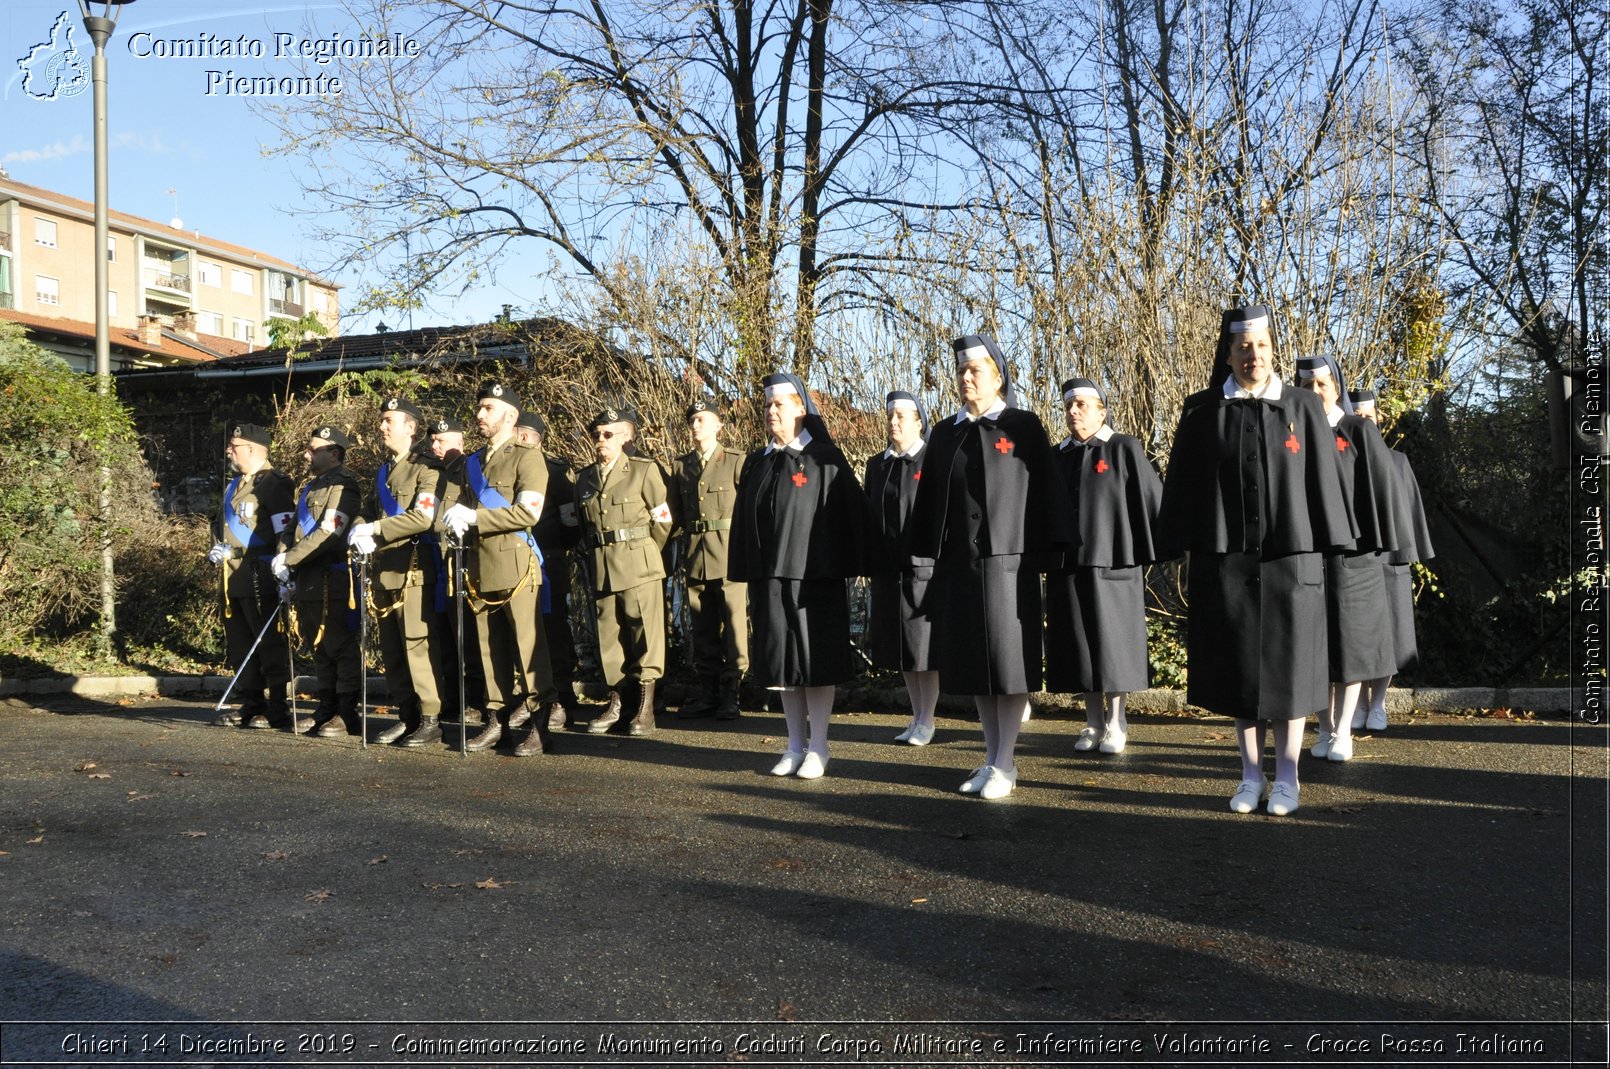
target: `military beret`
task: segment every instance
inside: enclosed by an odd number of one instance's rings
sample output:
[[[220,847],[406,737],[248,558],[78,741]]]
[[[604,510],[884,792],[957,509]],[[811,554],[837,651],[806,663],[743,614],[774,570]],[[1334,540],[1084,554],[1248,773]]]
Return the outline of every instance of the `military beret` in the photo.
[[[418,422],[423,422],[423,417],[419,409],[413,402],[401,397],[391,397],[382,402],[380,406],[382,413],[394,411],[405,413],[413,418]]]
[[[638,415],[633,409],[626,407],[606,407],[594,416],[588,423],[588,429],[594,429],[609,424],[620,422],[630,423],[635,429],[638,425]]]
[[[238,438],[267,448],[271,443],[271,433],[267,428],[257,424],[242,422],[234,425],[229,432],[230,439]]]
[[[708,412],[720,419],[720,412],[714,403],[700,397],[687,406],[684,415],[684,422],[690,422],[698,413]]]
[[[490,381],[481,385],[477,395],[477,401],[485,400],[490,398],[502,401],[519,409],[520,402],[517,394],[512,388],[500,382]]]
[[[515,423],[517,427],[524,427],[535,431],[540,435],[546,436],[547,430],[545,421],[539,413],[533,410],[523,410]]]
[[[430,422],[428,429],[431,435],[454,432],[461,433],[465,430],[463,421],[456,418],[443,416]]]
[[[310,435],[310,440],[318,442],[322,445],[336,445],[344,450],[350,449],[352,442],[350,438],[339,429],[331,425],[323,425],[313,430]]]

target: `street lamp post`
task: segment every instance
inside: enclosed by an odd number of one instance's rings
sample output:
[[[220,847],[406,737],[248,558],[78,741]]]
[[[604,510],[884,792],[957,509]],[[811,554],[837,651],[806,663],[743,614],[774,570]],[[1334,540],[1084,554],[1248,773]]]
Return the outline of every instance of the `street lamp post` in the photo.
[[[113,33],[122,6],[132,0],[95,0],[100,13],[96,14],[89,0],[78,0],[85,28],[94,43],[92,66],[94,142],[95,270],[96,337],[95,342],[95,369],[98,391],[103,398],[112,394],[110,362],[108,296],[108,202],[107,71],[105,48]],[[111,470],[104,457],[99,472],[99,506],[102,562],[100,643],[103,656],[113,655],[116,629],[115,578],[110,500]]]

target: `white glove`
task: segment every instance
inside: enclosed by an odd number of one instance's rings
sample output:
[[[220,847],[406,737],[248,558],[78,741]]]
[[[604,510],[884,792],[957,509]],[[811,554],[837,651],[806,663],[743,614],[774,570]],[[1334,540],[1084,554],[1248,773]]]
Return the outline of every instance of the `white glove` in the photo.
[[[362,552],[372,552],[372,545],[374,541],[374,523],[364,522],[352,526],[349,530],[348,541],[356,545],[359,539],[367,539],[371,544],[371,549]]]
[[[354,528],[352,533],[349,537],[349,543],[354,550],[363,555],[369,555],[375,553],[377,546],[377,542],[373,535],[366,531],[360,532],[360,528],[367,528],[371,525],[364,524]]]
[[[220,564],[231,557],[231,549],[227,544],[220,542],[213,546],[207,556],[208,562],[215,565]]]
[[[286,563],[286,553],[279,553],[270,562],[271,570],[276,579],[283,583],[289,583],[291,578],[290,570]]]
[[[294,582],[280,582],[278,585],[279,598],[281,602],[288,602],[294,593],[295,587]]]
[[[443,518],[444,524],[453,530],[457,536],[462,537],[469,527],[476,526],[476,510],[462,504],[455,504],[446,513]]]

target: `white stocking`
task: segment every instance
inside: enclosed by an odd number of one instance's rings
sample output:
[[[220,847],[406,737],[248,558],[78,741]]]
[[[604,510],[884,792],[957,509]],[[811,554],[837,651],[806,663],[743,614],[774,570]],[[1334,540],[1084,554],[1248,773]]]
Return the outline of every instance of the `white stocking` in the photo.
[[[1276,754],[1276,781],[1294,787],[1298,786],[1298,763],[1301,752],[1305,717],[1299,717],[1295,719],[1274,721],[1274,735]],[[1340,722],[1344,728],[1348,722],[1344,720]]]
[[[933,725],[939,694],[939,673],[936,669],[925,671],[908,671],[903,673],[911,706],[913,726],[927,727]]]
[[[1259,782],[1263,779],[1262,762],[1262,754],[1264,743],[1264,721],[1238,718],[1235,722],[1237,743],[1242,763],[1242,780]]]
[[[810,732],[809,749],[825,760],[828,755],[828,728],[836,691],[834,685],[802,688],[807,706]]]
[[[1338,739],[1346,739],[1350,737],[1354,712],[1359,700],[1362,683],[1355,682],[1346,684],[1332,684],[1332,718],[1335,725],[1334,730]]]
[[[801,753],[806,749],[807,711],[807,701],[805,688],[795,687],[786,687],[780,691],[788,737],[787,750],[792,753]]]
[[[996,715],[998,737],[994,759],[991,763],[1003,772],[1011,772],[1015,767],[1015,746],[1022,725],[1028,718],[1029,699],[1027,693],[995,696]]]

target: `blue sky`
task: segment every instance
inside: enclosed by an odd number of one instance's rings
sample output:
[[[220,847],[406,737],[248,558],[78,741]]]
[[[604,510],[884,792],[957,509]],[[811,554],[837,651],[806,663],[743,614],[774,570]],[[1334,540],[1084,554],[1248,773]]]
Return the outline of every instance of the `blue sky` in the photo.
[[[363,32],[337,4],[186,0],[136,0],[124,7],[108,50],[110,203],[114,209],[163,221],[179,216],[189,230],[252,247],[314,269],[325,262],[299,209],[303,202],[290,158],[263,154],[276,132],[252,110],[246,98],[209,90],[209,70],[280,77],[299,73],[292,59],[276,57],[277,35],[356,38]],[[6,0],[0,11],[0,161],[13,179],[88,200],[93,198],[93,117],[91,92],[38,100],[26,93],[19,61],[49,38],[58,16],[66,10],[86,72],[93,47],[83,28],[76,1]],[[525,274],[517,268],[501,272],[501,282],[413,315],[415,326],[492,318],[506,302],[530,311],[537,286],[524,293],[508,288]],[[258,42],[264,57],[135,55],[131,48],[156,53],[155,40],[207,41],[213,40]],[[343,320],[343,332],[373,328],[373,316],[364,321]],[[322,69],[339,77],[343,60],[337,58]],[[386,320],[393,328],[407,324],[402,314],[391,314]],[[358,279],[337,274],[334,280],[350,286]]]

